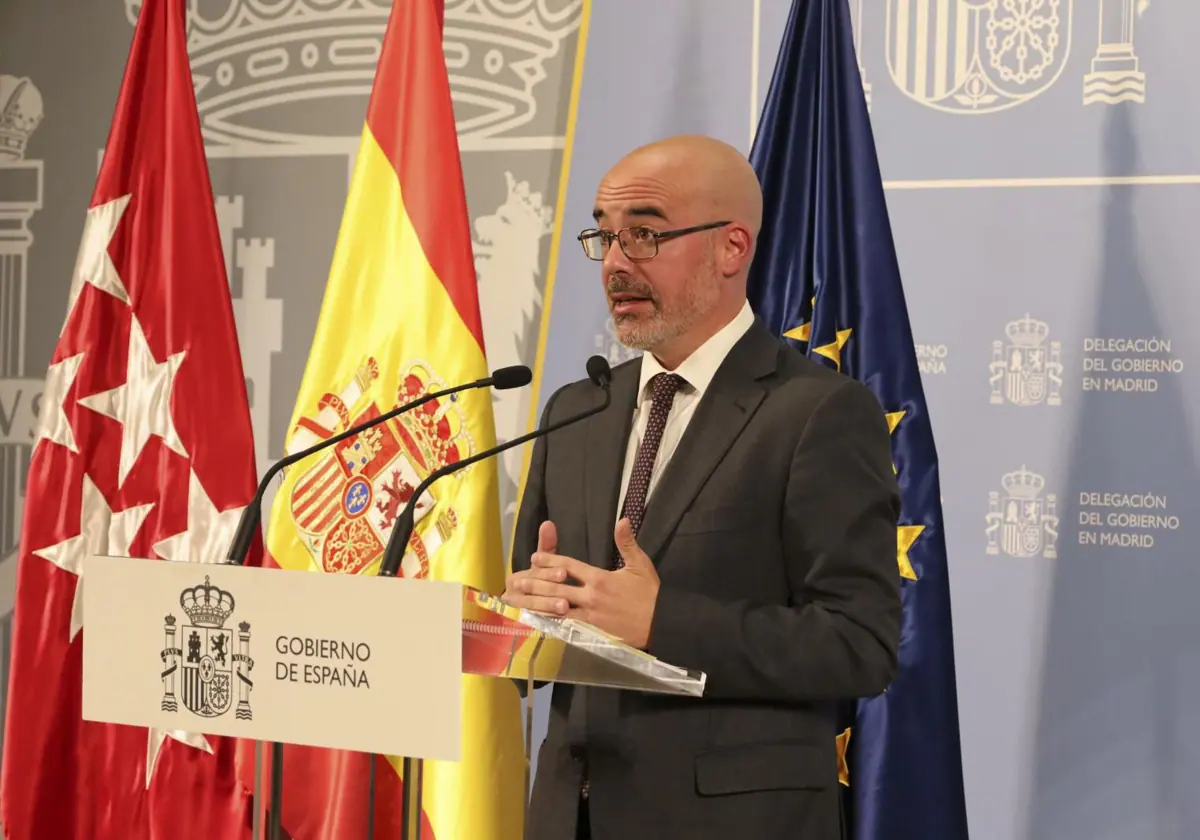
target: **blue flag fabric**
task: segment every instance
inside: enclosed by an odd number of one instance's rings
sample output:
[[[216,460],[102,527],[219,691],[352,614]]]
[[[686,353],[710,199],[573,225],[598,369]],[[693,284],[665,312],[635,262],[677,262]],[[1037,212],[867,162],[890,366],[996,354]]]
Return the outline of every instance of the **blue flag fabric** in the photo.
[[[848,707],[838,747],[846,749],[843,779],[849,839],[858,840],[966,840],[968,833],[962,773],[949,584],[936,451],[918,367],[867,107],[854,49],[851,19],[846,0],[794,0],[750,158],[764,189],[764,221],[749,282],[750,303],[775,334],[797,341],[807,354],[867,384],[888,416],[902,500],[897,557],[902,581],[903,614],[898,675],[886,693]]]

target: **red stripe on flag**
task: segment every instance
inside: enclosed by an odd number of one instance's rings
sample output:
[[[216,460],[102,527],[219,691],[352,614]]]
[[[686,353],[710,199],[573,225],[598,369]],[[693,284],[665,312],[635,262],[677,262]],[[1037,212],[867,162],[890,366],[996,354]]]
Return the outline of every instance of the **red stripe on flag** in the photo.
[[[438,0],[411,0],[394,4],[384,40],[366,120],[368,128],[397,174],[405,207],[428,261],[481,349],[484,345],[465,195],[449,82],[442,47]]]

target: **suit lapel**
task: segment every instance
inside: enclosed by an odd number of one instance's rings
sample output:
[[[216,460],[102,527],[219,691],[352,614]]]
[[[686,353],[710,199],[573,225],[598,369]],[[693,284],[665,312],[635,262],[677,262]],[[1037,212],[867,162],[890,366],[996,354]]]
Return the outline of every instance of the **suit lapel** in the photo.
[[[652,558],[656,558],[667,538],[751,418],[766,394],[761,378],[775,371],[778,360],[779,343],[757,320],[734,347],[721,365],[697,407],[686,430],[650,498],[641,530],[637,538],[639,546]]]
[[[587,562],[600,567],[606,567],[612,555],[613,531],[616,520],[621,477],[635,410],[641,364],[640,360],[613,369],[612,404],[607,410],[592,418],[588,438],[588,448],[584,458],[585,511],[587,531]]]

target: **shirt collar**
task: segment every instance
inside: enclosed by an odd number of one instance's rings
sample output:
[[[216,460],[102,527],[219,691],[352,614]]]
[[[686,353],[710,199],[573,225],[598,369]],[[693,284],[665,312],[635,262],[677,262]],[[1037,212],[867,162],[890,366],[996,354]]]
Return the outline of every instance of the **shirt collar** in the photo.
[[[753,324],[754,314],[747,300],[742,308],[732,320],[707,340],[676,368],[674,372],[683,378],[696,393],[697,400],[702,396],[728,353]],[[639,388],[640,399],[644,399],[648,393],[647,386],[652,376],[666,371],[652,353],[647,352],[642,354]]]

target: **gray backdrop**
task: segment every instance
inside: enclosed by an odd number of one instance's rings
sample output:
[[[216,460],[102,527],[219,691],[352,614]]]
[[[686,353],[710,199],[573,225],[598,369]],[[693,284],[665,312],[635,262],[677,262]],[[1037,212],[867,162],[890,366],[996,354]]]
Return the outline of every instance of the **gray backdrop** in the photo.
[[[941,460],[952,581],[967,797],[974,840],[1180,840],[1200,835],[1200,807],[1191,793],[1200,767],[1196,587],[1197,470],[1192,416],[1200,405],[1192,276],[1200,193],[1200,147],[1194,136],[1200,6],[1151,0],[853,0],[860,54]],[[446,33],[491,364],[535,365],[535,384],[496,405],[500,437],[523,432],[554,387],[578,376],[591,352],[625,358],[606,325],[596,266],[584,260],[572,236],[589,221],[592,190],[604,170],[626,149],[664,134],[702,130],[748,150],[789,5],[788,0],[449,0]],[[368,30],[381,35],[389,5],[385,0],[284,0],[267,20],[253,0],[199,0],[191,26],[191,48],[250,393],[259,464],[278,457],[316,319],[374,67]],[[15,550],[36,399],[60,324],[83,219],[127,49],[135,3],[5,0],[0,7],[0,75],[0,114],[21,78],[20,113],[43,116],[34,129],[0,130],[0,556]],[[574,60],[586,18],[586,53],[569,166],[563,167]],[[0,613],[11,613],[14,562],[0,562]],[[505,461],[504,503],[512,504],[523,455]],[[547,697],[541,695],[534,737],[540,740]],[[564,218],[553,213],[565,189]]]

